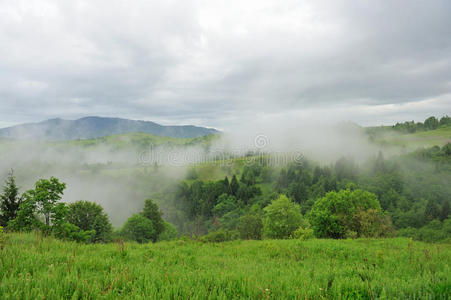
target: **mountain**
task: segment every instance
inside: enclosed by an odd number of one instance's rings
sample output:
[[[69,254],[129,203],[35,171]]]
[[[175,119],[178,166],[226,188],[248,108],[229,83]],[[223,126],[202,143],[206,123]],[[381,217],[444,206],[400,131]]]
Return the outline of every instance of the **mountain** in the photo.
[[[149,121],[141,121],[116,118],[92,117],[87,117],[75,120],[52,119],[37,123],[31,123],[0,129],[0,137],[16,139],[27,139],[60,140],[89,139],[118,134],[139,132],[162,136],[178,138],[192,138],[219,133],[219,131],[211,128],[199,127],[190,125],[180,126],[165,126]]]

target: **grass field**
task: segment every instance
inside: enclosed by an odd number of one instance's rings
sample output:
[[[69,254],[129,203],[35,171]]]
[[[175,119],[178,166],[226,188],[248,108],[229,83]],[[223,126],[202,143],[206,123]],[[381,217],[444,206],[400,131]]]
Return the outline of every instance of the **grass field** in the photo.
[[[151,244],[119,243],[103,245],[85,245],[45,238],[36,234],[10,234],[3,246],[0,265],[0,299],[116,299],[120,297],[138,299],[341,299],[349,298],[356,299],[447,299],[451,294],[451,244],[426,244],[401,238],[372,240],[286,240],[238,241],[214,244],[208,244],[187,240]]]
[[[419,147],[429,147],[437,145],[442,146],[451,141],[451,127],[444,127],[433,130],[427,131],[419,131],[414,133],[408,134],[401,134],[389,129],[382,131],[376,135],[375,134],[374,142],[378,144],[382,144],[390,146],[396,146],[405,147],[410,150],[413,150]]]

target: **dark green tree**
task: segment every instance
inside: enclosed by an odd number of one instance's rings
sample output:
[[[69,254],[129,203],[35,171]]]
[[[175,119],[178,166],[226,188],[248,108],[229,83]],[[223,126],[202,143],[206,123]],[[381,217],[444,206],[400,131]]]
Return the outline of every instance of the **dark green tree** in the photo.
[[[162,218],[162,213],[159,208],[157,204],[153,202],[154,201],[150,199],[146,199],[144,207],[142,213],[143,216],[152,221],[154,232],[152,237],[152,241],[155,242],[157,241],[159,236],[164,230],[164,221]]]
[[[240,218],[237,227],[237,229],[240,234],[240,239],[247,239],[258,240],[262,239],[263,227],[263,219],[261,215],[256,213],[252,213],[250,212],[241,217]]]
[[[451,125],[451,117],[447,116],[443,116],[440,120],[439,124],[441,125],[439,126],[446,126]]]
[[[228,178],[227,175],[223,181],[224,191],[225,193],[230,194],[231,192],[230,183]]]
[[[449,201],[445,200],[444,200],[441,207],[440,216],[440,220],[443,221],[446,219],[447,219],[451,212]]]
[[[438,219],[440,215],[440,211],[439,206],[433,198],[429,199],[425,208],[425,215],[424,217],[427,222],[429,222],[435,219]]]
[[[25,192],[16,217],[15,219],[9,222],[13,230],[26,231],[39,228],[47,232],[51,231],[53,227],[59,226],[64,220],[65,214],[64,203],[57,203],[61,199],[66,186],[65,183],[60,183],[58,179],[52,176],[50,179],[40,179],[35,184],[35,189]],[[39,216],[43,216],[45,220],[44,224],[39,220]]]
[[[426,130],[433,130],[439,127],[439,121],[433,116],[432,116],[428,118],[424,121],[424,126]]]
[[[16,184],[14,174],[12,169],[9,173],[4,185],[2,194],[0,196],[0,226],[7,227],[8,222],[16,218],[19,207],[22,200],[21,196],[19,194],[19,190]]]
[[[67,218],[68,222],[75,225],[79,228],[84,231],[94,230],[95,234],[91,236],[90,242],[96,243],[97,242],[107,242],[111,240],[112,226],[109,220],[108,215],[104,212],[103,207],[98,204],[92,202],[84,201],[78,201],[68,205]]]
[[[230,187],[232,195],[237,196],[237,195],[240,185],[236,177],[236,175],[233,175],[230,185]]]
[[[218,197],[218,202],[214,208],[213,208],[212,212],[215,217],[221,217],[227,213],[237,208],[237,201],[235,197],[235,196],[230,195],[226,194],[222,194],[222,195]]]

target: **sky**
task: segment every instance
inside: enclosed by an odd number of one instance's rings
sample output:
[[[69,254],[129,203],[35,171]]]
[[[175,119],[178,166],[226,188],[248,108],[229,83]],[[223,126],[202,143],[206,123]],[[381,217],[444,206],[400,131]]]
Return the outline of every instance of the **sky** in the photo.
[[[428,116],[451,115],[451,0],[326,1],[256,0],[155,1],[151,0],[122,1],[114,0],[63,1],[53,0],[0,0],[0,127],[58,117],[72,119],[93,115],[148,120],[166,124],[191,124],[222,129],[235,128],[254,121],[270,123],[276,120],[344,120],[366,125],[390,124],[407,120],[423,121]]]

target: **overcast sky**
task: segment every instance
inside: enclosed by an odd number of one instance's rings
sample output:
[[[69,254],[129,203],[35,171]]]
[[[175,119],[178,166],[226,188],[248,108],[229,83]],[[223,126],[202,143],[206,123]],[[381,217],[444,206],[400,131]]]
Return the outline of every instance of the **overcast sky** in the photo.
[[[90,115],[109,116],[156,121],[165,124],[196,124],[224,129],[255,119],[314,116],[333,116],[365,125],[388,123],[413,119],[420,121],[430,115],[451,114],[451,1],[395,1],[343,1],[237,0],[173,1],[169,0],[117,1],[0,0],[0,127],[57,117],[72,119]]]

